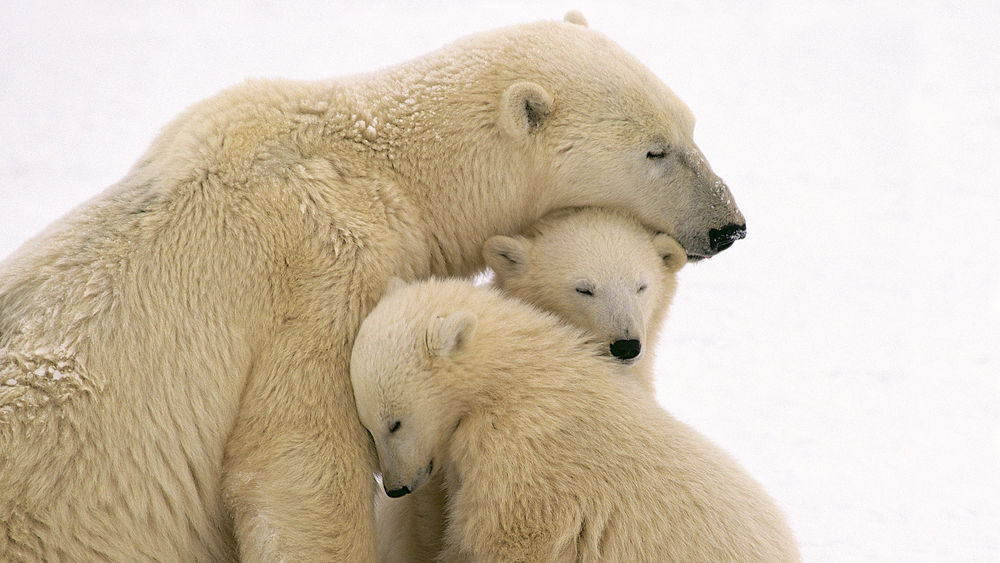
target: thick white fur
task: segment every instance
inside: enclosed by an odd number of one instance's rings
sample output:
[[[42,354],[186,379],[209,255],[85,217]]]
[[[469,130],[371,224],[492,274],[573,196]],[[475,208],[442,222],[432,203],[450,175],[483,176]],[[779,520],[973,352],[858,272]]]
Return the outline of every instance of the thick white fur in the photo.
[[[676,291],[676,272],[687,262],[683,249],[668,235],[651,233],[626,212],[594,208],[564,210],[548,214],[518,237],[499,236],[489,238],[484,245],[484,257],[495,272],[494,286],[506,295],[524,300],[581,328],[608,355],[610,341],[628,336],[642,341],[643,351],[633,364],[622,364],[623,372],[639,381],[653,394],[653,350],[665,315]],[[381,493],[376,493],[376,531],[378,559],[385,562],[430,561],[440,552],[444,528],[444,486],[438,476],[418,491],[398,499],[390,499]],[[581,283],[592,290],[593,295],[582,295],[575,290]]]
[[[567,22],[541,22],[474,35],[418,59],[371,74],[317,82],[251,81],[193,106],[166,128],[125,178],[35,238],[0,266],[0,558],[11,560],[299,560],[362,561],[374,558],[371,475],[376,457],[357,417],[348,376],[349,355],[359,323],[379,298],[389,276],[466,275],[482,267],[481,245],[492,234],[518,232],[548,211],[566,206],[610,204],[631,209],[649,226],[677,234],[691,253],[705,254],[706,231],[743,218],[697,155],[691,138],[693,119],[686,107],[641,64],[597,32]],[[679,165],[644,158],[650,144],[670,144]]]
[[[670,416],[637,381],[622,378],[620,367],[587,342],[586,335],[550,315],[496,291],[453,280],[433,280],[398,289],[385,296],[361,326],[355,345],[350,371],[361,420],[374,437],[386,489],[418,489],[439,474],[447,491],[447,523],[441,561],[626,561],[759,562],[798,561],[799,553],[783,516],[768,495],[731,458],[693,430]],[[444,354],[430,351],[427,341],[452,342]]]

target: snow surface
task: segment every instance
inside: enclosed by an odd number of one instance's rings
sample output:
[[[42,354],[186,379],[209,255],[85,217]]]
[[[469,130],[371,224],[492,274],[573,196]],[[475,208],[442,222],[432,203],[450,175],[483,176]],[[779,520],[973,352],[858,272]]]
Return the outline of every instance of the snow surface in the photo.
[[[717,172],[726,179],[748,219],[749,237],[717,258],[687,268],[659,350],[658,397],[665,406],[733,453],[787,509],[807,561],[1000,561],[1000,255],[994,230],[1000,211],[1000,51],[997,3],[799,2],[573,2],[464,3],[256,2],[71,2],[5,2],[0,8],[0,256],[5,256],[43,227],[121,177],[165,123],[188,105],[247,77],[322,78],[375,69],[419,55],[467,33],[531,20],[559,18],[571,7],[646,63],[688,103],[698,117],[697,140]]]

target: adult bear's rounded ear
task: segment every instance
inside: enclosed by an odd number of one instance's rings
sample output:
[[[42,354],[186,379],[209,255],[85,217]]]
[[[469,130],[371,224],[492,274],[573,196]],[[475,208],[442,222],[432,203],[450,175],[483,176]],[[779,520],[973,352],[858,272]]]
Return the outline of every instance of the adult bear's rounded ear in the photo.
[[[674,238],[664,233],[659,233],[654,236],[653,241],[654,247],[660,256],[666,268],[671,272],[676,272],[682,268],[687,262],[687,256],[686,252]]]
[[[490,238],[484,244],[482,254],[487,264],[496,274],[500,279],[514,277],[520,274],[528,260],[531,244],[529,240],[521,236],[510,237],[510,236],[497,235]]]
[[[445,317],[436,316],[431,319],[427,329],[426,340],[427,349],[431,356],[438,357],[444,357],[463,350],[468,344],[474,335],[478,320],[475,314],[469,311],[457,311]]]
[[[564,19],[565,22],[585,27],[589,27],[586,19],[580,11],[576,10],[570,10],[565,14]]]
[[[531,82],[518,82],[508,87],[504,92],[501,99],[499,121],[503,130],[513,137],[520,138],[528,137],[545,125],[551,113],[553,102],[552,96],[538,84]]]

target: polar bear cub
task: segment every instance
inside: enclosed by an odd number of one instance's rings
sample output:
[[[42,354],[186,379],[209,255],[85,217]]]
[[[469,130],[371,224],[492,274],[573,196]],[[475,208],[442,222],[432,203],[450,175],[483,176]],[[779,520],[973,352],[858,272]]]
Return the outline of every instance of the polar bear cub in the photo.
[[[485,241],[483,256],[495,273],[494,284],[506,294],[521,299],[552,313],[583,329],[604,347],[604,352],[625,365],[652,391],[653,383],[653,355],[649,350],[657,341],[659,330],[677,289],[676,274],[686,263],[686,253],[673,238],[665,234],[654,234],[639,223],[635,217],[623,211],[595,208],[561,210],[544,217],[521,236],[495,236]]]
[[[727,455],[703,437],[662,410],[647,390],[622,380],[620,367],[581,331],[534,307],[491,290],[455,280],[431,280],[407,286],[395,284],[361,325],[351,357],[351,379],[360,419],[374,439],[386,492],[395,498],[414,491],[439,475],[446,485],[448,518],[440,558],[445,561],[798,561],[794,539],[779,509],[758,484]]]

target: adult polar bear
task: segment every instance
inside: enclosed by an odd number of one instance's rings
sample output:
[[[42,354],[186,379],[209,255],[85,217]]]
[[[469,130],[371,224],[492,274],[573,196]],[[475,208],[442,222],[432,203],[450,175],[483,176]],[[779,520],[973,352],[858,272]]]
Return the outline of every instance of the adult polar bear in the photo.
[[[0,553],[7,560],[59,559],[278,560],[360,561],[374,558],[371,478],[376,463],[370,439],[358,420],[348,375],[349,355],[358,328],[392,274],[408,279],[472,273],[482,265],[480,246],[492,234],[517,232],[553,208],[585,205],[631,209],[649,227],[673,234],[692,256],[710,256],[743,235],[744,221],[724,184],[712,173],[692,140],[693,116],[680,100],[642,65],[602,35],[570,22],[540,22],[474,35],[421,58],[372,74],[316,83],[277,81],[249,82],[196,105],[168,126],[124,179],[21,248],[0,267]]]

